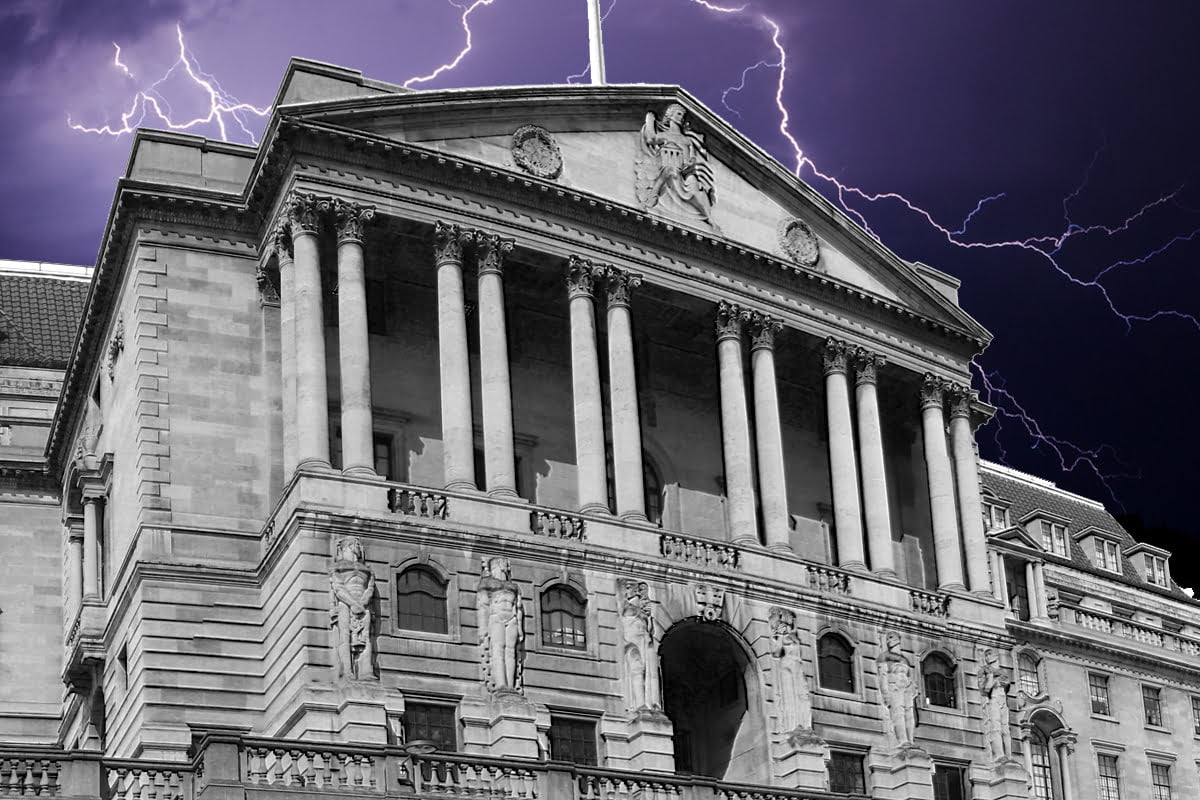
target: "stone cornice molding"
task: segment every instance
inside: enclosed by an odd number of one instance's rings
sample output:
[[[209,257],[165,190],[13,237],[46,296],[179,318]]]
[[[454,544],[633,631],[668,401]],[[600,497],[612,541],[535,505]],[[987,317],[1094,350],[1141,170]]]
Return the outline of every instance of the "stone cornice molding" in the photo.
[[[630,307],[632,291],[641,284],[642,278],[641,274],[634,273],[609,266],[604,269],[608,304],[608,308],[625,307]]]
[[[942,378],[931,373],[925,373],[920,390],[920,401],[922,410],[935,407],[942,410],[944,401],[944,397],[947,381]]]
[[[513,249],[516,243],[511,239],[505,239],[495,234],[478,233],[475,238],[478,263],[478,276],[489,274],[502,275],[506,257]]]
[[[773,351],[775,347],[776,335],[783,327],[783,323],[775,318],[760,312],[751,312],[750,324],[751,352],[762,349]]]
[[[603,277],[605,268],[595,264],[579,256],[573,255],[568,258],[565,277],[568,291],[568,299],[573,300],[581,297],[589,299],[594,298],[594,286],[596,278]]]
[[[338,245],[346,243],[362,243],[364,226],[374,217],[375,211],[373,207],[347,201],[339,198],[334,200],[332,206],[336,221],[337,241]]]
[[[823,351],[823,374],[827,376],[834,374],[846,374],[848,362],[851,351],[846,342],[830,337],[825,340]]]
[[[733,340],[740,341],[744,325],[751,320],[751,312],[734,303],[723,300],[718,303],[715,321],[715,329],[717,341]]]
[[[853,360],[856,378],[856,385],[876,384],[878,368],[886,362],[885,358],[862,347],[856,347],[853,352]]]

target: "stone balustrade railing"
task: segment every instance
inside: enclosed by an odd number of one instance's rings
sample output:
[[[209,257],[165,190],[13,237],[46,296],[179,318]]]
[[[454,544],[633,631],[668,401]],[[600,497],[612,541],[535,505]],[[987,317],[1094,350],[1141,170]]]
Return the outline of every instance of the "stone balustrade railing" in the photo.
[[[393,513],[430,519],[446,519],[448,515],[448,499],[446,495],[426,490],[394,487],[388,490],[388,508]]]
[[[535,534],[555,538],[582,541],[586,539],[585,521],[581,516],[541,509],[536,509],[530,512],[530,531]]]
[[[1200,656],[1200,640],[1118,616],[1082,607],[1065,605],[1060,607],[1060,620],[1072,622],[1076,625],[1094,631],[1135,641],[1141,644],[1177,652],[1187,656],[1196,657]]]
[[[193,792],[192,769],[188,764],[156,764],[127,760],[104,760],[104,767],[107,793],[101,796],[109,800],[190,800]]]
[[[690,538],[663,532],[660,536],[660,553],[665,558],[711,568],[739,569],[740,554],[737,548],[722,543]]]
[[[911,610],[923,614],[939,617],[947,617],[949,612],[950,596],[945,594],[927,592],[911,588],[909,592]]]
[[[823,592],[844,595],[850,595],[850,577],[849,573],[830,567],[808,564],[807,568],[809,588]]]

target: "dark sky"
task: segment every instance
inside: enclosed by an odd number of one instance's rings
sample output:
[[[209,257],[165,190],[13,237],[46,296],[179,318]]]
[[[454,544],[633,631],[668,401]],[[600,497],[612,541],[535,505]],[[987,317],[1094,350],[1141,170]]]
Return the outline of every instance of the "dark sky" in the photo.
[[[871,202],[845,195],[883,241],[905,259],[923,261],[962,279],[961,303],[997,337],[978,363],[1008,395],[975,386],[1003,412],[980,436],[981,453],[1184,534],[1157,539],[1181,555],[1172,562],[1177,579],[1200,583],[1200,569],[1187,565],[1200,529],[1190,503],[1197,488],[1200,427],[1195,415],[1200,349],[1200,121],[1195,84],[1200,77],[1200,6],[1188,1],[1028,0],[752,0],[736,15],[707,10],[696,0],[617,0],[604,26],[609,82],[680,83],[790,168],[796,161],[774,102],[780,69],[761,66],[722,106],[722,91],[740,82],[745,66],[779,60],[765,16],[778,24],[788,64],[782,97],[790,116],[789,130],[811,163],[800,174],[835,201],[835,185],[816,177],[810,166],[868,194],[900,193],[944,230],[892,198]],[[120,114],[175,61],[177,22],[196,61],[230,93],[261,108],[269,105],[291,55],[357,68],[369,77],[400,83],[454,58],[466,42],[458,8],[436,0],[147,2],[10,0],[0,7],[0,115],[10,123],[0,143],[0,258],[92,264],[131,137],[77,133],[66,122],[121,126]],[[587,64],[585,0],[495,0],[472,11],[473,48],[456,68],[421,86],[428,88],[562,82]],[[208,95],[179,71],[158,88],[176,121],[204,115]],[[1001,193],[950,239],[981,199]],[[132,78],[113,63],[115,41]],[[210,123],[192,131],[217,138],[221,131]],[[248,137],[231,123],[228,138],[245,142]],[[1126,324],[1120,314],[1160,318]],[[1027,245],[962,247],[1010,241]]]

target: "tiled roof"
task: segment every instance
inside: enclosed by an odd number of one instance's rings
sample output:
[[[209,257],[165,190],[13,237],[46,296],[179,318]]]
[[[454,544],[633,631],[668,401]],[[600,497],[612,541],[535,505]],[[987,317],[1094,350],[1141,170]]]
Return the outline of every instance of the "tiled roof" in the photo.
[[[0,274],[0,365],[64,369],[67,365],[89,288],[88,282],[30,275]]]
[[[1193,602],[1173,581],[1168,588],[1145,582],[1144,572],[1127,557],[1122,556],[1122,575],[1096,567],[1079,542],[1069,537],[1089,528],[1094,528],[1119,541],[1122,552],[1138,543],[1100,503],[1066,492],[1047,481],[986,462],[981,462],[981,484],[999,501],[1009,504],[1009,521],[1016,526],[1026,516],[1036,511],[1042,511],[1068,520],[1070,557],[1061,556],[1048,552],[1043,553],[1047,562],[1068,565],[1081,571],[1128,585],[1188,602]],[[1041,529],[1026,531],[1036,541],[1041,541]]]

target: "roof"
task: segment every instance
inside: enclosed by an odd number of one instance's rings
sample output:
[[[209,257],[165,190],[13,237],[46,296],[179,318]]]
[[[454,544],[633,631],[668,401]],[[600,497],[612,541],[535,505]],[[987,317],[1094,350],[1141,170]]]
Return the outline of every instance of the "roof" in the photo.
[[[1086,554],[1082,544],[1069,535],[1070,557],[1043,551],[1044,561],[1071,567],[1093,575],[1186,602],[1193,602],[1172,580],[1170,587],[1162,587],[1145,581],[1143,570],[1134,565],[1125,551],[1139,544],[1104,507],[1101,503],[1061,489],[1051,482],[997,464],[981,461],[980,479],[986,493],[993,495],[996,500],[1009,504],[1009,520],[1015,526],[1023,527],[1019,521],[1037,511],[1068,520],[1068,533],[1075,534],[1089,529],[1119,540],[1122,556],[1122,575],[1096,567]],[[1040,530],[1026,530],[1035,541],[1041,542]]]
[[[89,287],[86,281],[31,275],[9,274],[0,273],[0,365],[64,369],[68,363]]]

